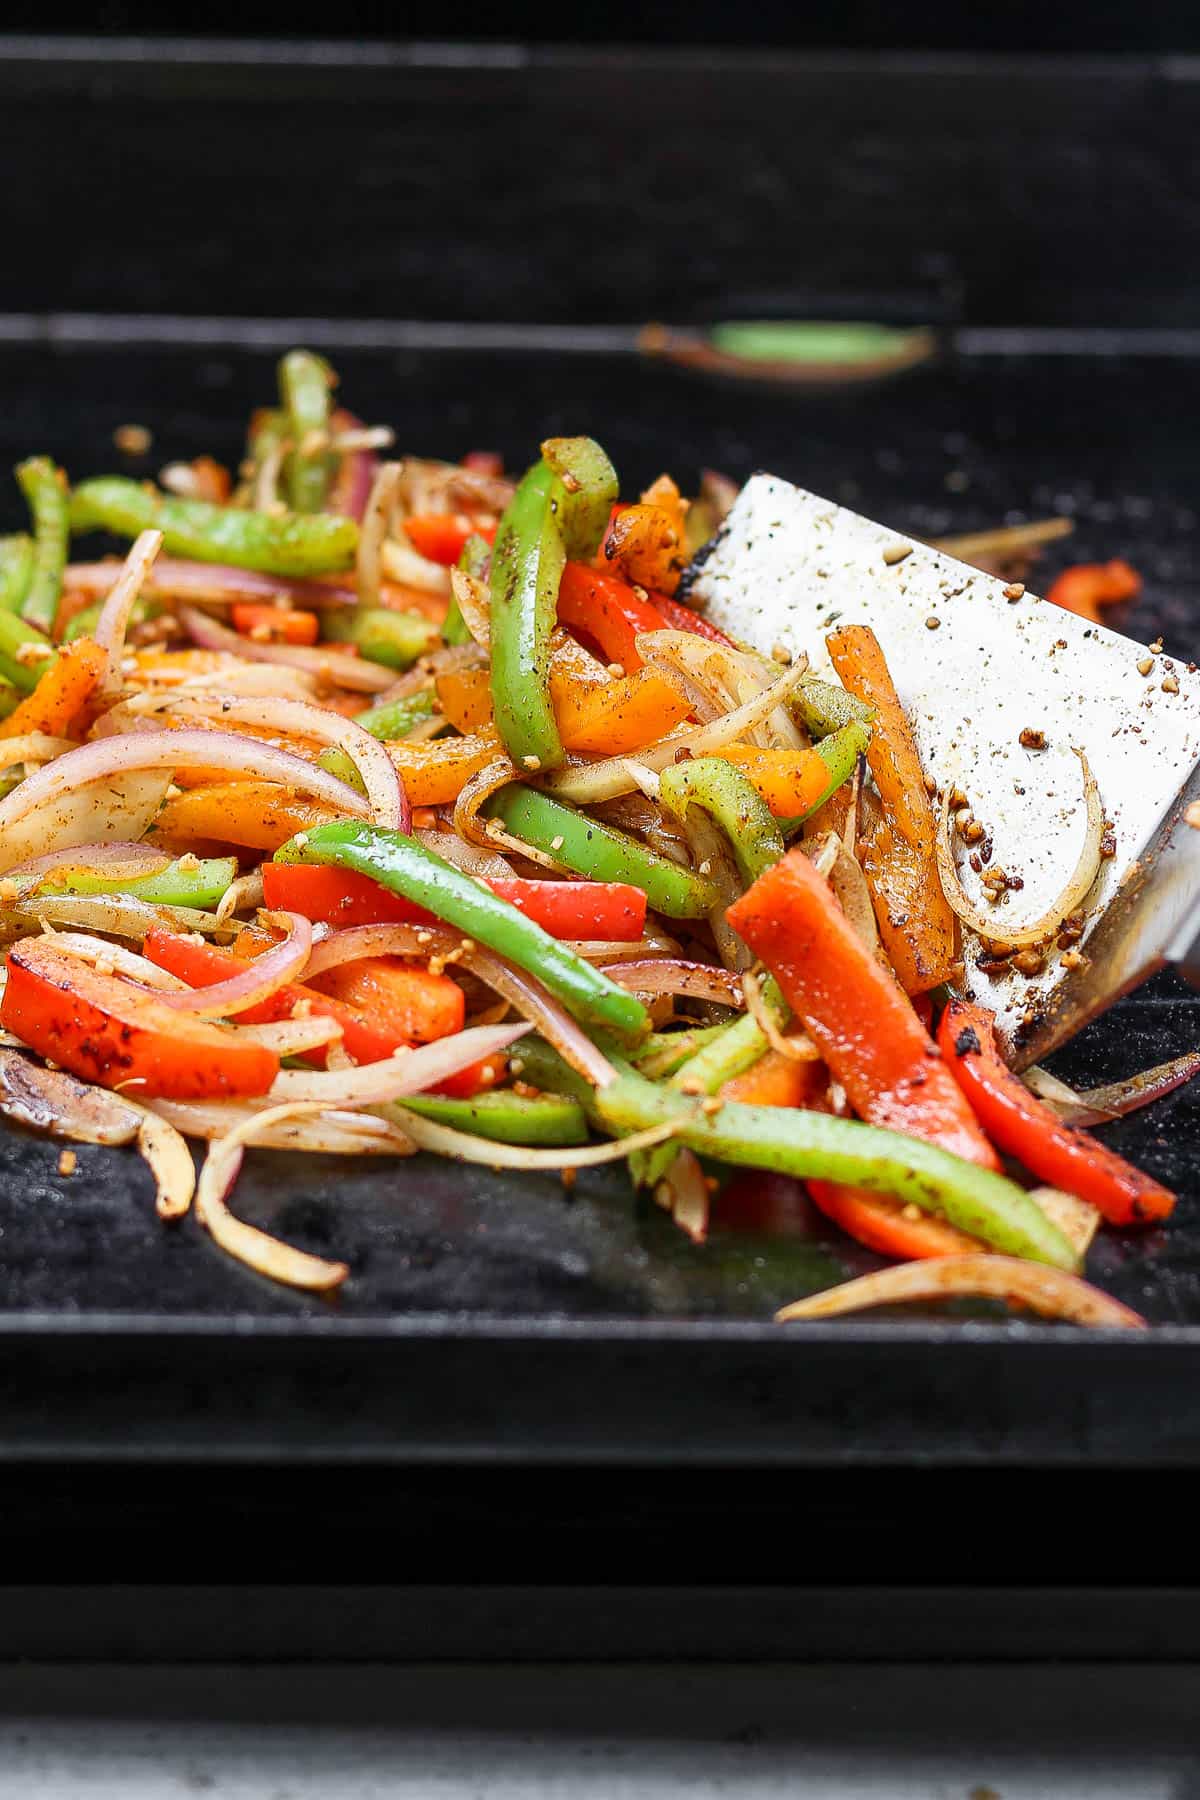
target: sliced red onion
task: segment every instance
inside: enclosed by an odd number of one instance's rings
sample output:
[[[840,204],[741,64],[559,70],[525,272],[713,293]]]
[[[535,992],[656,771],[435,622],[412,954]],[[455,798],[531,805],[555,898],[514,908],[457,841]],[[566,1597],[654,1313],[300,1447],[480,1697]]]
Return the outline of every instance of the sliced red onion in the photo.
[[[328,511],[362,521],[378,469],[378,459],[370,449],[342,452],[340,464],[327,503]],[[340,408],[333,416],[331,423],[338,434],[362,430],[362,420]]]
[[[117,1095],[84,1083],[64,1071],[47,1069],[12,1049],[0,1049],[0,1114],[28,1128],[81,1142],[111,1145],[127,1144],[136,1136],[140,1121],[139,1111]]]
[[[181,607],[179,617],[190,637],[201,647],[242,657],[248,660],[279,664],[303,670],[334,685],[361,692],[379,693],[392,685],[394,674],[379,664],[330,647],[261,643],[231,630],[192,607]]]
[[[287,928],[288,934],[285,939],[251,961],[249,966],[226,980],[201,988],[161,995],[164,1004],[195,1017],[231,1017],[269,998],[304,969],[311,951],[313,931],[311,922],[301,914],[281,912],[265,915],[266,924]]]
[[[310,977],[349,961],[384,955],[453,958],[457,965],[469,971],[514,1006],[569,1063],[597,1087],[613,1079],[613,1069],[605,1057],[541,982],[477,943],[464,950],[462,936],[446,928],[399,924],[378,924],[347,929],[314,946],[306,974]]]
[[[988,1297],[1017,1302],[1042,1315],[1088,1326],[1145,1329],[1145,1319],[1107,1294],[1061,1269],[988,1252],[938,1257],[900,1264],[829,1289],[783,1308],[775,1316],[776,1322],[819,1319],[877,1306],[909,1301],[929,1301],[958,1296]]]
[[[411,810],[397,771],[384,745],[352,720],[310,703],[277,698],[232,700],[218,696],[180,699],[172,709],[180,713],[219,717],[235,722],[310,738],[342,749],[357,767],[372,808],[375,824],[407,833],[411,827]]]
[[[403,463],[393,461],[378,464],[362,518],[357,550],[356,581],[358,597],[362,604],[377,605],[382,575],[381,555],[399,493],[404,471]]]
[[[741,976],[731,971],[704,963],[672,958],[654,958],[641,961],[616,962],[601,967],[601,972],[624,988],[640,993],[683,995],[693,999],[739,1008],[745,1005]]]
[[[18,765],[50,761],[76,747],[73,740],[51,736],[40,732],[31,732],[0,741],[0,773]]]
[[[232,1215],[225,1204],[243,1162],[243,1144],[252,1141],[256,1132],[288,1117],[291,1107],[272,1107],[233,1128],[228,1136],[213,1143],[197,1184],[195,1202],[197,1218],[221,1249],[256,1271],[283,1284],[320,1293],[339,1286],[349,1272],[347,1264],[312,1256],[269,1236]]]
[[[140,985],[156,990],[155,998],[166,999],[171,996],[187,997],[192,992],[184,981],[139,954],[95,936],[68,931],[61,931],[54,934],[55,947],[79,958],[104,972],[118,974]]]
[[[498,1055],[530,1030],[528,1024],[470,1028],[426,1046],[362,1067],[333,1071],[281,1070],[267,1096],[272,1102],[315,1101],[331,1107],[378,1105],[426,1090],[490,1055]]]
[[[141,1115],[136,1146],[155,1179],[157,1216],[165,1220],[175,1220],[185,1216],[190,1207],[196,1185],[196,1174],[191,1154],[182,1136],[172,1125],[147,1108]]]
[[[357,603],[352,585],[271,575],[230,566],[159,557],[147,575],[142,591],[148,598],[183,599],[205,604],[271,603],[282,598],[305,610],[345,607]],[[100,595],[108,593],[122,565],[110,560],[69,565],[64,572],[64,591]]]
[[[230,1028],[236,1031],[238,1042],[255,1042],[274,1050],[279,1056],[303,1054],[342,1039],[342,1029],[335,1019],[314,1015],[307,1018],[289,1019],[255,1025],[239,1024]]]
[[[95,643],[108,653],[109,662],[105,685],[110,686],[118,680],[130,615],[148,574],[162,546],[163,534],[156,529],[142,532],[132,545],[119,574],[103,606],[93,635]]]
[[[185,729],[131,734],[95,740],[65,754],[24,779],[0,804],[0,843],[6,830],[68,793],[104,778],[135,771],[217,767],[236,775],[277,782],[312,796],[344,815],[369,817],[370,802],[333,776],[293,754],[257,740],[215,730]]]

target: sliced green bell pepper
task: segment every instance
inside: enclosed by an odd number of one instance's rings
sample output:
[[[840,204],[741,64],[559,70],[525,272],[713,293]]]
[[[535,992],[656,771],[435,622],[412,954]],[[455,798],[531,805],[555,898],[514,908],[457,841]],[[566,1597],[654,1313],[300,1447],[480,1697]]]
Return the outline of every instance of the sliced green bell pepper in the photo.
[[[76,534],[100,528],[131,539],[150,527],[163,531],[166,553],[209,562],[222,562],[264,573],[299,577],[345,571],[354,565],[359,530],[355,520],[327,514],[270,513],[166,495],[142,483],[117,475],[86,480],[73,491],[70,510],[71,528]]]
[[[437,643],[440,634],[436,625],[423,615],[384,607],[356,606],[336,611],[326,611],[323,617],[323,635],[328,640],[353,644],[364,658],[399,671],[407,670],[414,661]]]
[[[34,541],[26,532],[0,538],[0,611],[20,612],[33,573],[34,561]]]
[[[524,1096],[503,1090],[482,1093],[471,1100],[431,1095],[416,1096],[397,1104],[391,1112],[402,1129],[406,1110],[452,1128],[498,1141],[521,1145],[566,1146],[587,1142],[587,1123],[583,1108],[574,1099],[554,1094]]]
[[[31,512],[34,526],[33,564],[20,611],[28,622],[43,631],[51,631],[57,611],[68,547],[68,500],[65,474],[46,456],[30,458],[17,467],[16,476]]]

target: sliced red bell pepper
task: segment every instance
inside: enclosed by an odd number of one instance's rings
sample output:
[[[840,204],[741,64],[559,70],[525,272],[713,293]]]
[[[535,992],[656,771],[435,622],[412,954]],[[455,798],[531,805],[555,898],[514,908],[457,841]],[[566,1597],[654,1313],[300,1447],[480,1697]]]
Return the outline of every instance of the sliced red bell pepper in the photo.
[[[320,624],[317,614],[304,609],[281,607],[268,603],[241,602],[231,608],[232,623],[238,632],[258,641],[307,646],[315,645],[319,638]]]
[[[265,1000],[239,1013],[239,1020],[251,1024],[289,1020],[300,1002],[308,1016],[333,1019],[343,1029],[342,1047],[358,1064],[383,1060],[400,1048],[411,1047],[411,1039],[378,1019],[306,985],[289,983]],[[143,948],[147,958],[194,987],[210,986],[250,966],[247,959],[211,945],[192,941],[188,936],[156,928],[147,934]],[[327,1049],[322,1046],[309,1054],[309,1060],[323,1066]]]
[[[419,965],[410,965],[389,956],[362,958],[314,976],[312,986],[362,1014],[386,1019],[410,1042],[427,1043],[462,1030],[465,1019],[465,996],[458,984]]]
[[[646,913],[646,895],[632,884],[514,879],[490,879],[486,885],[552,935],[561,938],[635,942],[643,935]],[[390,892],[366,876],[325,866],[264,862],[262,869],[265,904],[272,909],[294,911],[339,928],[376,923],[438,924],[438,920],[423,908]]]
[[[467,452],[461,459],[461,466],[473,472],[492,477],[502,477],[504,470],[504,459],[500,452],[475,449]]]
[[[279,1069],[279,1055],[264,1046],[243,1041],[207,1021],[189,1018],[123,978],[103,974],[56,946],[51,936],[18,942],[9,953],[7,982],[0,1007],[0,1023],[43,1056],[85,1080],[130,1092],[131,1097],[189,1099],[238,1098],[266,1093]]]
[[[939,1027],[939,1042],[945,1062],[992,1139],[1042,1180],[1093,1204],[1109,1221],[1120,1226],[1166,1219],[1175,1207],[1175,1195],[1084,1131],[1068,1125],[1032,1095],[1001,1058],[991,1014],[981,1008],[953,999],[946,1008]]]
[[[593,640],[609,663],[619,663],[628,675],[643,666],[635,642],[638,633],[664,629],[665,621],[657,606],[641,596],[628,583],[581,563],[568,562],[561,578],[558,597],[558,620],[562,625]]]
[[[497,527],[495,520],[481,521],[464,514],[427,514],[410,516],[404,523],[405,532],[414,549],[426,559],[448,567],[456,566],[469,536],[480,535],[490,544],[494,539]]]
[[[732,641],[714,625],[693,609],[673,598],[654,591],[651,595],[651,602],[667,626],[674,629],[686,631],[728,648],[736,648]]]
[[[1075,564],[1062,571],[1051,586],[1046,596],[1048,601],[1095,623],[1101,623],[1100,607],[1135,598],[1142,588],[1141,576],[1127,563],[1119,558],[1104,564]]]
[[[856,1241],[882,1255],[905,1261],[984,1251],[988,1247],[941,1219],[889,1197],[826,1182],[809,1181],[806,1186],[815,1205]]]
[[[999,1164],[961,1090],[898,984],[860,940],[826,882],[801,850],[794,850],[765,872],[727,912],[728,921],[776,977],[788,1003],[805,1024],[860,1119],[930,1141],[973,1162],[995,1169]]]

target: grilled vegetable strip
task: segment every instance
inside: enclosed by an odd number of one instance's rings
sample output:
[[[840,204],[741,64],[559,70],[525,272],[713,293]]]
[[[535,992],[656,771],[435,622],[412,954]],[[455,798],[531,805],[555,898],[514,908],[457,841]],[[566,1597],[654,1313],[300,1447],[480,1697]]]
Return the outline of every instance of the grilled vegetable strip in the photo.
[[[601,446],[591,437],[546,439],[541,446],[543,460],[561,483],[566,495],[561,521],[567,557],[586,561],[595,553],[607,528],[612,508],[618,497],[618,481],[615,469]]]
[[[362,657],[400,671],[407,669],[420,656],[435,646],[439,637],[438,628],[426,617],[385,607],[361,606],[341,612],[330,612],[325,615],[324,634],[327,639],[355,645]]]
[[[729,911],[729,922],[775,975],[788,1003],[803,1021],[858,1114],[870,1122],[912,1134],[993,1169],[998,1163],[960,1090],[905,996],[860,940],[828,886],[804,853],[795,849],[767,872]]]
[[[815,739],[822,739],[853,723],[870,724],[875,716],[873,708],[846,688],[806,675],[794,693],[792,705],[804,726]]]
[[[151,905],[182,906],[209,909],[216,906],[237,875],[237,864],[233,857],[205,859],[189,856],[167,863],[160,871],[136,877],[108,877],[83,867],[61,867],[50,872],[31,891],[32,896],[47,893],[97,894],[118,893],[128,895]],[[81,851],[81,862],[87,854]]]
[[[932,1144],[877,1127],[816,1112],[727,1103],[710,1113],[673,1089],[658,1086],[631,1072],[625,1072],[595,1094],[596,1115],[609,1130],[622,1134],[643,1130],[666,1119],[680,1120],[679,1143],[722,1161],[801,1177],[827,1180],[890,1195],[936,1215],[1007,1253],[1072,1271],[1078,1262],[1072,1246],[1019,1187],[1002,1176]]]
[[[58,737],[67,736],[82,708],[104,679],[108,668],[108,653],[89,639],[80,639],[60,652],[47,663],[42,664],[43,672],[37,684],[0,728],[0,737],[14,737],[35,731]]]
[[[626,582],[577,562],[568,562],[563,572],[558,595],[558,621],[595,642],[609,661],[619,663],[627,674],[634,674],[643,664],[635,642],[640,633],[664,630],[665,621],[659,609]]]
[[[544,461],[529,470],[501,521],[491,559],[491,658],[493,711],[500,738],[516,766],[533,770],[554,769],[564,760],[549,690],[550,637],[555,621],[557,594],[566,558],[557,514],[566,499],[562,484]]]
[[[854,721],[824,738],[809,750],[770,750],[742,744],[730,744],[713,754],[740,769],[775,816],[785,822],[785,829],[810,816],[849,780],[870,739],[870,728],[862,722]]]
[[[285,479],[289,504],[296,513],[317,513],[323,509],[335,469],[335,459],[327,448],[331,403],[331,372],[325,360],[306,350],[295,350],[282,357],[279,370],[280,390],[292,446],[285,460]]]
[[[1167,1218],[1174,1209],[1175,1196],[1082,1130],[1066,1125],[1046,1106],[1039,1102],[1001,1059],[991,1017],[985,1010],[953,999],[942,1016],[938,1037],[945,1063],[973,1107],[981,1123],[998,1146],[1013,1155],[1041,1179],[1095,1205],[1112,1224],[1124,1225],[1150,1222]]]
[[[145,529],[161,529],[167,553],[205,562],[224,563],[269,574],[300,577],[345,571],[353,566],[359,528],[353,519],[324,514],[275,514],[176,498],[124,477],[110,476],[87,480],[74,489],[70,506],[71,529],[78,533],[101,528],[132,539]]]
[[[30,693],[55,660],[54,646],[50,639],[35,626],[25,621],[16,614],[0,609],[0,676],[25,693]]]
[[[452,1128],[505,1143],[524,1145],[565,1146],[583,1144],[587,1139],[586,1117],[580,1104],[569,1098],[551,1094],[529,1097],[506,1091],[481,1094],[472,1099],[460,1100],[438,1096],[420,1096],[397,1103],[397,1116],[402,1126],[405,1109]]]
[[[31,512],[34,526],[33,564],[21,604],[21,612],[29,623],[46,632],[52,628],[59,601],[68,545],[68,502],[65,476],[48,457],[35,457],[21,464],[16,471],[17,479]]]
[[[0,538],[0,613],[7,612],[20,613],[34,568],[34,541],[26,532]]]
[[[708,756],[669,766],[660,776],[659,795],[661,803],[682,820],[693,803],[709,813],[727,837],[743,881],[749,884],[784,855],[783,839],[769,808],[743,772],[729,761]]]
[[[474,531],[465,541],[457,562],[458,569],[476,579],[485,580],[490,562],[491,545],[480,533]],[[451,646],[460,646],[471,642],[471,636],[456,598],[452,594],[441,629],[444,642]]]
[[[501,819],[509,831],[529,845],[551,853],[565,866],[596,881],[630,883],[644,890],[649,908],[672,918],[701,918],[715,905],[716,893],[713,884],[705,877],[674,864],[632,838],[547,795],[515,782],[491,798],[484,809],[489,816]]]
[[[648,1017],[642,1004],[506,902],[480,888],[476,882],[412,838],[380,828],[338,821],[301,833],[275,853],[278,861],[328,864],[373,878],[390,891],[426,906],[443,920],[537,976],[580,1021],[611,1030],[623,1038],[638,1038],[648,1027]]]

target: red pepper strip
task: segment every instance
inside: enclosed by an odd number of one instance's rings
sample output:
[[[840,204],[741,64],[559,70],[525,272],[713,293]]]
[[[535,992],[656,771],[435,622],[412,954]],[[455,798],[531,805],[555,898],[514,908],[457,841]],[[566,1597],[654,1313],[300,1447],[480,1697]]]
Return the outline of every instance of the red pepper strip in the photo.
[[[241,602],[231,608],[232,623],[238,632],[259,641],[311,646],[317,643],[319,636],[319,620],[316,613],[301,609],[278,607],[268,603]]]
[[[503,454],[494,451],[470,450],[461,458],[461,466],[473,472],[493,477],[502,477],[504,469]]]
[[[631,884],[513,879],[490,879],[486,885],[552,935],[560,938],[636,942],[644,932],[647,896]],[[315,921],[324,921],[338,928],[375,923],[438,924],[435,916],[363,875],[324,866],[265,862],[262,867],[265,904],[272,909],[294,910]]]
[[[1111,1224],[1125,1225],[1167,1218],[1175,1207],[1175,1196],[1084,1131],[1066,1124],[1030,1093],[1000,1057],[992,1016],[983,1009],[952,999],[943,1014],[938,1036],[945,1062],[989,1134],[1000,1147],[1019,1160],[1041,1180],[1094,1204]]]
[[[1056,578],[1045,598],[1051,602],[1095,623],[1101,623],[1100,607],[1131,599],[1140,592],[1142,585],[1141,577],[1126,561],[1116,559],[1104,564],[1078,564],[1067,568]]]
[[[815,1205],[857,1242],[882,1255],[904,1261],[987,1251],[987,1246],[943,1220],[909,1207],[888,1197],[830,1183],[810,1180],[806,1186]]]
[[[957,1084],[899,986],[862,943],[830,889],[803,852],[795,849],[764,873],[727,912],[728,921],[776,977],[788,1003],[804,1023],[860,1119],[922,1139],[988,1168],[1000,1166]]]
[[[301,984],[287,984],[265,1000],[237,1015],[242,1022],[253,1024],[290,1020],[297,1003],[308,1002],[302,1010],[310,1016],[333,1019],[343,1030],[342,1046],[357,1063],[375,1062],[392,1055],[398,1048],[411,1047],[411,1039],[367,1013]],[[210,986],[250,966],[250,960],[206,943],[192,943],[187,936],[156,928],[148,933],[143,946],[147,958],[194,987]],[[323,1066],[327,1052],[325,1045],[309,1053],[309,1059]]]
[[[665,621],[661,612],[625,582],[581,563],[568,562],[561,578],[558,599],[558,622],[591,639],[598,645],[607,662],[620,664],[629,675],[643,666],[635,644],[637,633],[664,629]]]
[[[482,522],[464,514],[428,515],[410,516],[404,523],[404,529],[414,549],[428,560],[451,568],[457,564],[467,539],[472,535],[481,535],[489,544],[495,539],[496,521]]]
[[[315,977],[313,984],[321,991],[362,1014],[386,1019],[410,1042],[427,1043],[463,1030],[465,1019],[465,995],[455,982],[426,968],[385,956],[364,958],[331,969]]]
[[[736,648],[732,641],[698,612],[672,598],[655,591],[651,596],[653,606],[660,613],[665,624],[671,628],[686,631],[727,648]]]
[[[279,1069],[279,1055],[264,1046],[242,1041],[207,1021],[190,1019],[128,981],[96,971],[76,957],[56,948],[52,936],[18,942],[9,953],[7,982],[0,1007],[0,1023],[43,1056],[81,1078],[113,1089],[128,1089],[133,1098],[211,1099],[255,1096],[267,1092]]]

